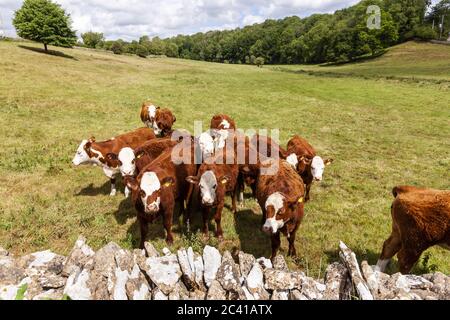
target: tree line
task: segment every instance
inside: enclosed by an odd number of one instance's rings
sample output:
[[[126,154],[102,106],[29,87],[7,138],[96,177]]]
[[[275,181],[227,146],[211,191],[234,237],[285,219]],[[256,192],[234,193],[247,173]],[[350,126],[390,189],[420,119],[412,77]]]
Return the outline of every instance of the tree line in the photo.
[[[364,0],[353,6],[337,11],[333,14],[314,14],[305,18],[294,16],[277,20],[269,19],[262,23],[231,30],[202,32],[191,35],[180,35],[164,39],[157,37],[142,36],[139,40],[128,42],[121,39],[113,41],[105,40],[103,33],[87,32],[81,35],[83,42],[78,44],[86,47],[109,50],[117,54],[135,54],[142,57],[157,55],[214,62],[242,64],[254,64],[260,66],[265,63],[276,64],[339,62],[351,61],[363,56],[374,56],[383,52],[385,48],[412,39],[431,39],[439,37],[437,24],[440,17],[444,16],[444,36],[450,29],[450,0],[442,0],[433,6],[430,0]],[[68,27],[69,16],[54,18],[64,9],[48,0],[25,0],[22,8],[17,11],[13,22],[18,32],[19,36],[46,44],[70,46],[75,44],[74,32]],[[368,7],[374,5],[380,8],[380,21],[379,28],[368,28],[367,21],[373,18],[374,12],[367,12]],[[60,24],[55,28],[43,28],[39,6],[50,6],[44,12],[53,14],[46,19]],[[59,30],[66,32],[58,36]]]

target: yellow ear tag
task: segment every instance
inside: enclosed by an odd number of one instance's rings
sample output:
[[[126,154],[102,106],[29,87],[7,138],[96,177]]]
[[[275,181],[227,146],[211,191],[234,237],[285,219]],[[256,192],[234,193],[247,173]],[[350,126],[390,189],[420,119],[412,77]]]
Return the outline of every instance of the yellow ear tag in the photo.
[[[171,186],[173,184],[171,182],[167,182],[162,186],[166,187],[166,188]]]
[[[221,181],[222,184],[226,184],[227,182],[227,180],[225,179]]]
[[[298,201],[298,203],[303,203],[303,199],[304,200],[302,196]]]

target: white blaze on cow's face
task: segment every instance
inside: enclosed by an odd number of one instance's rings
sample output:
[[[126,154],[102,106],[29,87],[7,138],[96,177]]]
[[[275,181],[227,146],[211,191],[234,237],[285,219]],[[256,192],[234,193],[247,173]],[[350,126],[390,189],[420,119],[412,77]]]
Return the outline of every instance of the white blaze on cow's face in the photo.
[[[286,161],[295,169],[293,170],[297,170],[298,160],[297,155],[294,153],[290,155],[286,158]]]
[[[216,199],[217,183],[217,179],[213,171],[206,171],[201,176],[199,184],[202,203],[206,205],[213,205]]]
[[[204,132],[199,136],[198,141],[200,149],[202,153],[203,159],[205,159],[213,155],[214,153],[214,142],[213,138],[209,132]]]
[[[281,193],[277,192],[271,195],[270,195],[266,201],[265,206],[266,209],[271,206],[274,208],[275,215],[274,216],[267,219],[266,220],[264,226],[263,224],[263,229],[265,232],[269,232],[274,234],[278,232],[284,225],[284,221],[281,219],[282,220],[277,220],[277,215],[279,212],[283,207],[284,196]]]
[[[85,146],[88,142],[88,140],[83,140],[79,146],[75,155],[72,161],[72,163],[76,166],[78,166],[82,164],[90,162],[91,159],[85,150]]]
[[[311,172],[313,176],[314,180],[318,181],[322,181],[323,177],[324,167],[325,169],[325,164],[322,158],[318,156],[317,156],[313,158],[311,165]]]
[[[140,186],[141,192],[141,199],[145,209],[145,213],[154,213],[159,211],[160,205],[161,200],[159,196],[155,196],[154,194],[161,189],[161,185],[159,180],[155,172],[146,172],[143,176],[141,180]],[[148,201],[149,199],[154,201]]]
[[[121,164],[119,168],[122,176],[133,176],[135,173],[136,168],[135,161],[135,155],[133,149],[132,149],[128,147],[127,148],[123,148],[118,154],[118,158]]]

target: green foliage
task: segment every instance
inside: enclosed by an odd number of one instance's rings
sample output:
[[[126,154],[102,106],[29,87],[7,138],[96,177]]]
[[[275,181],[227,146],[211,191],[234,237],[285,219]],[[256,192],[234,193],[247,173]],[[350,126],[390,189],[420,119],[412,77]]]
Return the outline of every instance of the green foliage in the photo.
[[[77,38],[75,32],[71,29],[70,20],[70,15],[67,15],[60,5],[56,4],[49,0],[25,0],[21,8],[15,12],[13,23],[18,35],[25,39],[43,43],[47,52],[47,45],[52,45],[66,47],[72,47],[76,42]]]
[[[119,40],[113,42],[110,49],[114,54],[118,54],[119,55],[123,53],[124,53],[124,45],[123,41],[119,39]]]
[[[414,29],[414,33],[415,37],[420,39],[423,40],[430,40],[438,38],[438,36],[437,32],[427,25],[422,25],[424,26],[418,26],[415,28]]]
[[[149,51],[146,46],[139,44],[137,44],[136,51],[135,51],[138,56],[144,58],[145,58],[149,55]]]
[[[438,270],[438,266],[434,264],[430,264],[430,260],[432,256],[431,252],[426,252],[423,256],[421,263],[421,265],[423,273],[432,273],[437,271]]]
[[[15,300],[23,300],[28,287],[28,284],[22,284],[24,285],[20,286],[16,294]]]
[[[263,57],[259,57],[254,60],[254,64],[259,67],[262,67],[263,66],[265,61]]]
[[[104,41],[104,37],[103,33],[99,33],[90,31],[82,34],[81,33],[81,37],[85,46],[91,48],[100,48],[102,45]]]

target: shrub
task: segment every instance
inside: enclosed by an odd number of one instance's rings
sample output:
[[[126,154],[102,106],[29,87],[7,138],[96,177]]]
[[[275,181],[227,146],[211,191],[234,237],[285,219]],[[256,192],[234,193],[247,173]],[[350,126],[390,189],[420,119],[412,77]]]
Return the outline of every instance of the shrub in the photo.
[[[149,51],[147,47],[143,45],[139,44],[136,47],[136,54],[140,57],[145,58],[149,55]]]
[[[119,55],[123,53],[123,46],[121,42],[115,41],[111,46],[111,50],[114,54],[118,54]]]
[[[428,26],[419,26],[414,29],[414,31],[415,37],[420,39],[423,40],[429,40],[436,39],[438,35],[437,34],[435,30]]]
[[[254,60],[254,64],[259,67],[262,67],[264,65],[265,61],[263,57],[259,57]]]

